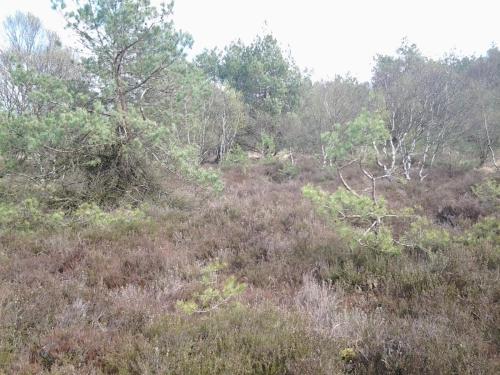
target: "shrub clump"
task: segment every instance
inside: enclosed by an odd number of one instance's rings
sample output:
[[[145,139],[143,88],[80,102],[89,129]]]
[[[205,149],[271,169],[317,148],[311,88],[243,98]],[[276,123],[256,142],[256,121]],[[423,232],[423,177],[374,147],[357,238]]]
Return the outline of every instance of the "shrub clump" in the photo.
[[[56,211],[48,212],[44,210],[39,201],[35,198],[28,198],[17,204],[11,203],[0,203],[0,233],[8,231],[30,232],[41,229],[52,230],[63,224],[64,218],[64,213],[61,211]]]
[[[218,277],[217,272],[226,267],[226,263],[214,262],[202,268],[202,274],[201,283],[202,289],[199,293],[195,293],[190,300],[177,301],[177,308],[188,314],[209,312],[227,304],[235,297],[241,294],[245,291],[246,287],[245,283],[239,283],[233,275],[227,278],[222,285],[218,285]]]
[[[390,212],[384,199],[376,201],[362,195],[357,195],[342,188],[337,189],[336,193],[331,194],[307,184],[302,190],[304,196],[312,201],[316,209],[323,215],[333,222],[341,235],[347,240],[351,241],[353,246],[360,245],[371,249],[380,253],[393,254],[399,254],[401,250],[397,243],[393,239],[391,231],[384,225],[384,219],[397,216],[394,213]]]
[[[208,315],[176,316],[168,316],[153,324],[141,341],[134,340],[121,348],[121,352],[108,356],[105,365],[106,373],[135,374],[155,372],[176,375],[196,374],[201,375],[228,374],[234,375],[253,374],[260,375],[297,374],[321,374],[326,372],[320,365],[322,352],[320,342],[311,337],[297,318],[271,309],[262,309],[250,310],[242,307],[235,309],[222,309]]]
[[[500,184],[494,179],[488,179],[472,187],[473,192],[479,200],[481,205],[484,210],[490,213],[496,213],[500,211]]]
[[[411,224],[409,230],[404,233],[403,240],[406,246],[407,246],[428,252],[445,251],[451,244],[451,238],[449,233],[444,229],[432,224],[429,220],[423,217],[420,217]]]

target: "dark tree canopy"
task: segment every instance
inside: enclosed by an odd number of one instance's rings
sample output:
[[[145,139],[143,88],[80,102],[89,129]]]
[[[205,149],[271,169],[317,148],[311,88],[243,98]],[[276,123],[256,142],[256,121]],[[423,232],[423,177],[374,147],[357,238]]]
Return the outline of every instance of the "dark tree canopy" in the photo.
[[[222,54],[215,51],[209,51],[198,57],[198,62],[210,76],[217,77],[221,82],[226,82],[242,93],[245,101],[252,109],[275,115],[292,111],[298,106],[301,82],[301,74],[291,57],[286,55],[279,45],[278,41],[271,35],[257,37],[249,46],[240,41],[233,43],[225,49]]]

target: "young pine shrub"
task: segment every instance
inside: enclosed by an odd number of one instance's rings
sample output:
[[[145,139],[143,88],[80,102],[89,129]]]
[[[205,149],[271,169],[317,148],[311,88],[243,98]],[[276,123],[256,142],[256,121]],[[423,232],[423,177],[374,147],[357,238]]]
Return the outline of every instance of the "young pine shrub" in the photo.
[[[414,248],[418,250],[423,251],[427,254],[439,251],[446,251],[448,247],[452,245],[451,237],[448,231],[436,225],[434,225],[427,219],[423,217],[419,217],[411,224],[409,229],[404,234],[401,242],[407,247]]]
[[[352,246],[361,246],[369,248],[377,252],[387,254],[400,254],[400,248],[393,239],[390,229],[384,225],[384,219],[398,216],[388,210],[385,200],[380,199],[376,202],[368,197],[355,194],[342,188],[338,188],[335,193],[331,194],[307,184],[302,190],[304,196],[311,200],[318,212],[331,221],[345,239],[352,242]]]
[[[267,158],[274,156],[276,152],[276,144],[275,140],[273,136],[262,131],[261,135],[260,144],[259,142],[258,147],[262,155],[263,155]]]
[[[146,213],[140,208],[123,207],[110,211],[104,211],[99,206],[94,203],[84,203],[72,214],[73,224],[78,227],[90,227],[98,229],[104,229],[108,228],[113,229],[123,229],[124,231],[133,229],[143,223],[147,222]]]
[[[282,183],[291,180],[295,178],[299,175],[299,168],[295,165],[288,161],[283,161],[270,159],[264,163],[266,163],[266,169],[265,174],[274,182],[278,183]]]
[[[170,157],[178,170],[188,181],[198,185],[212,189],[214,192],[221,193],[224,189],[224,185],[218,172],[211,168],[205,168],[199,165],[199,151],[197,147],[193,146],[185,146],[171,145],[170,150]]]
[[[485,264],[488,269],[492,270],[496,270],[500,268],[500,222],[497,217],[489,216],[491,217],[485,217],[468,230],[459,238],[459,242],[466,246],[466,250],[473,251],[476,255],[481,263]]]
[[[226,263],[214,262],[209,264],[202,269],[201,285],[203,289],[199,292],[194,294],[190,300],[177,301],[177,308],[185,313],[189,315],[195,313],[205,313],[228,305],[233,299],[244,292],[246,288],[245,283],[239,283],[234,276],[228,277],[222,285],[218,285],[218,277],[217,272],[226,267]]]
[[[249,163],[249,159],[247,153],[239,145],[235,145],[228,153],[226,153],[222,161],[222,166],[226,167],[239,166],[245,171]]]
[[[497,180],[493,179],[488,179],[472,187],[472,190],[475,196],[479,199],[481,206],[486,213],[490,214],[494,214],[500,212],[500,185]]]
[[[60,226],[64,224],[64,213],[60,211],[51,211],[44,209],[36,198],[28,198],[17,204],[11,203],[0,203],[0,234],[9,231],[26,232],[34,232],[40,230],[57,230]]]

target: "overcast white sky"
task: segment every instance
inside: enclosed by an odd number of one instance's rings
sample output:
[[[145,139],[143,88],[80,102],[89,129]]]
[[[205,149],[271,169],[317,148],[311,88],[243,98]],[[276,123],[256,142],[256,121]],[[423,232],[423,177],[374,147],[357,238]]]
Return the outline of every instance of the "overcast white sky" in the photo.
[[[362,80],[369,80],[374,56],[378,53],[393,53],[404,37],[416,44],[426,55],[437,58],[451,51],[464,55],[484,53],[493,43],[500,44],[500,28],[498,20],[500,13],[500,0],[292,0],[176,0],[174,20],[178,28],[191,33],[195,39],[194,53],[217,46],[221,48],[233,40],[240,38],[249,43],[257,33],[271,31],[285,47],[290,49],[299,67],[312,69],[314,79],[326,79],[348,72]],[[18,10],[29,11],[41,18],[47,28],[64,34],[64,20],[50,8],[50,0],[0,0],[0,16],[1,20]]]

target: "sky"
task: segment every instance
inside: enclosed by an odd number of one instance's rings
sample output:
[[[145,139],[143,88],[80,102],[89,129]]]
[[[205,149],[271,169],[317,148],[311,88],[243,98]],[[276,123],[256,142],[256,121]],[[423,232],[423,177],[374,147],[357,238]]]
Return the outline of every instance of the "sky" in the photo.
[[[500,45],[500,28],[498,22],[500,11],[500,0],[291,0],[175,0],[174,21],[178,28],[191,33],[195,42],[191,56],[207,48],[222,47],[239,38],[249,43],[256,35],[265,32],[272,32],[285,49],[289,49],[299,67],[310,70],[314,79],[328,79],[348,73],[363,81],[370,80],[374,55],[379,54],[393,54],[404,38],[417,45],[424,54],[433,58],[439,58],[451,52],[461,55],[483,54],[493,44]],[[51,9],[49,0],[0,0],[0,20],[18,10],[29,11],[39,17],[47,28],[58,32],[69,44],[73,43],[64,28],[65,23],[61,15]]]

